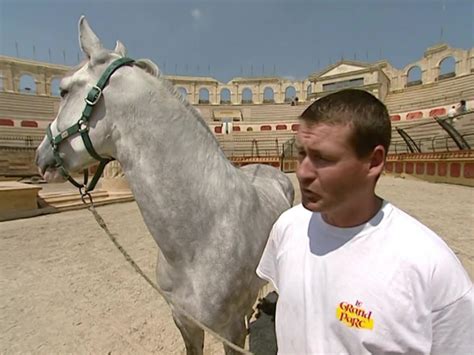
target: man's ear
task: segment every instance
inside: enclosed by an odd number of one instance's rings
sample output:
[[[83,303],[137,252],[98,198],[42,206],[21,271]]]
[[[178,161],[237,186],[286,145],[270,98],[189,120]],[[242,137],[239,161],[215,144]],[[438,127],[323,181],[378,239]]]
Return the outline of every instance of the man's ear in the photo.
[[[381,175],[383,171],[385,163],[386,156],[386,152],[384,147],[382,145],[378,145],[372,151],[369,163],[369,168],[368,175],[376,177]]]

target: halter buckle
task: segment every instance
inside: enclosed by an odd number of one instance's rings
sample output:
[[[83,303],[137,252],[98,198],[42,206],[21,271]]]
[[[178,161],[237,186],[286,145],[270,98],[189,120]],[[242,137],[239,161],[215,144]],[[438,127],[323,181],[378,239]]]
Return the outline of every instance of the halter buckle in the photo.
[[[97,103],[100,98],[102,94],[102,92],[101,88],[96,85],[92,87],[92,88],[89,92],[88,96],[85,98],[85,102],[89,105],[93,106]],[[94,91],[92,90],[96,90],[96,92],[94,95],[92,100],[89,100],[89,95]]]
[[[80,119],[78,122],[78,132],[81,133],[87,132],[89,130],[88,121],[84,120],[85,119]]]

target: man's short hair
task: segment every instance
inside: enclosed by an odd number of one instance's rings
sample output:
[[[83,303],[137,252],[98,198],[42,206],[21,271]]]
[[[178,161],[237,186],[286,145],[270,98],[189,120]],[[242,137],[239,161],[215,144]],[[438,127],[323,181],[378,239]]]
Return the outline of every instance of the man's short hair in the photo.
[[[365,157],[372,152],[377,145],[382,145],[385,149],[387,155],[391,138],[391,124],[389,115],[386,106],[374,96],[366,91],[355,89],[345,89],[325,96],[314,102],[301,114],[300,119],[309,125],[321,123],[335,125],[340,124],[344,125],[349,124],[353,126],[352,144],[356,153],[359,158]]]

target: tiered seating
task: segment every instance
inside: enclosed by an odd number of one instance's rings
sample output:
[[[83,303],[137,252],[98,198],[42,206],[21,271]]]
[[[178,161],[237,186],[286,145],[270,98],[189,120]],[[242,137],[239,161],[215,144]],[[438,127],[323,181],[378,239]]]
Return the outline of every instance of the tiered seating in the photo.
[[[424,85],[415,86],[407,88],[400,92],[393,92],[388,94],[384,101],[390,113],[395,113],[410,110],[415,108],[420,109],[432,107],[436,105],[445,105],[460,101],[462,99],[466,100],[474,97],[474,74],[442,80],[438,82]]]
[[[228,157],[237,156],[279,156],[282,152],[282,147],[285,142],[294,137],[295,132],[289,131],[265,131],[263,132],[235,132],[230,135],[217,135],[217,138],[224,152]]]
[[[209,122],[213,121],[212,106],[206,105],[194,105],[194,106],[201,115],[205,121]]]
[[[6,127],[0,126],[0,147],[17,148],[36,148],[41,142],[45,134],[45,130],[42,128]]]
[[[411,122],[408,124],[398,124],[396,127],[403,129],[414,141],[421,150],[423,152],[436,151],[434,144],[442,144],[448,136],[441,126],[433,119],[424,119],[415,123]],[[402,153],[409,152],[407,145],[394,127],[392,131],[392,142],[389,153]]]
[[[296,121],[297,119],[306,108],[308,105],[308,103],[302,104],[301,103],[295,106],[292,106],[288,104],[266,104],[256,105],[250,106],[250,116],[244,116],[244,120],[251,121],[284,121],[288,122],[292,121]]]
[[[213,110],[227,110],[225,109],[240,110],[242,113],[244,122],[263,121],[283,121],[287,122],[292,121],[296,121],[297,118],[310,103],[300,103],[294,107],[288,104],[272,104],[238,105],[197,105],[195,106],[200,112],[203,117],[206,121],[213,121]]]
[[[455,127],[463,137],[470,146],[472,150],[473,148],[474,150],[474,111],[469,112],[464,115],[460,116],[457,117],[457,121],[455,123]]]
[[[392,135],[392,142],[390,148],[389,153],[394,154],[407,153],[409,150],[405,142],[396,130],[397,127],[403,129],[416,143],[422,152],[431,152],[454,151],[459,149],[453,140],[445,130],[432,118],[421,119],[415,122],[398,122],[393,124]],[[460,116],[454,126],[472,148],[474,146],[474,111]]]
[[[55,115],[60,99],[56,97],[32,95],[16,93],[0,92],[0,117],[12,119],[27,120],[50,121]]]

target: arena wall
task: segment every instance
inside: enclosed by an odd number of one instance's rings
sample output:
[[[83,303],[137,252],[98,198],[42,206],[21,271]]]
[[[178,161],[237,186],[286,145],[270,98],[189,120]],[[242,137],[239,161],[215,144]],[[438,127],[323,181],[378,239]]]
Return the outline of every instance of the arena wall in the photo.
[[[257,161],[282,167],[286,171],[294,168],[294,162],[280,159],[284,143],[293,138],[298,128],[298,116],[313,100],[344,87],[354,85],[370,92],[384,101],[389,109],[394,124],[417,122],[445,116],[452,105],[457,105],[460,100],[466,100],[468,109],[474,107],[474,49],[465,50],[452,48],[444,43],[427,49],[422,58],[398,70],[386,61],[371,63],[342,60],[317,73],[310,74],[306,80],[294,81],[278,77],[266,77],[234,78],[227,83],[223,83],[211,77],[166,76],[196,109],[200,112],[228,156],[239,166]],[[70,67],[10,57],[0,56],[0,144],[3,158],[0,162],[0,174],[7,175],[12,174],[23,175],[33,173],[32,152],[40,140],[48,123],[55,117],[59,107],[58,80],[70,71]],[[435,159],[427,155],[404,156],[402,160],[390,161],[394,174],[401,169],[403,174],[410,174],[412,165],[421,166],[419,160],[426,159],[426,173],[417,175],[430,179],[451,179],[448,181],[471,181],[472,170],[469,156],[464,161],[450,160],[459,158],[450,155]],[[421,73],[420,80],[410,80],[411,70],[419,66]],[[454,65],[451,71],[443,69],[446,58],[454,58]],[[24,75],[34,78],[27,88],[22,82]],[[448,163],[447,174],[437,174],[438,168],[444,172],[442,162]],[[452,150],[452,146],[438,145],[436,149]],[[469,127],[462,132],[470,134]],[[425,131],[419,136],[432,134]],[[274,93],[269,99],[268,92]],[[295,92],[290,97],[287,92]]]

